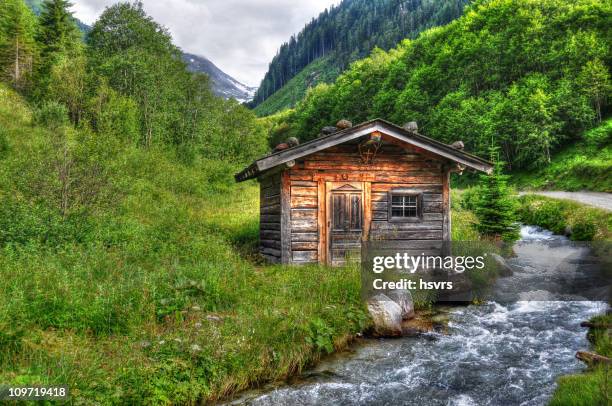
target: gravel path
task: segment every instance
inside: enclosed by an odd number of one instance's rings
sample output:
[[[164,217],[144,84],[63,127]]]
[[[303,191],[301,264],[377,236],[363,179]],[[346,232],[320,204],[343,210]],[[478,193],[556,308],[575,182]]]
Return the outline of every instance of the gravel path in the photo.
[[[607,210],[612,212],[612,193],[596,192],[575,192],[553,191],[531,191],[529,192],[520,192],[520,195],[533,194],[545,196],[553,198],[573,200],[579,203],[593,206]]]

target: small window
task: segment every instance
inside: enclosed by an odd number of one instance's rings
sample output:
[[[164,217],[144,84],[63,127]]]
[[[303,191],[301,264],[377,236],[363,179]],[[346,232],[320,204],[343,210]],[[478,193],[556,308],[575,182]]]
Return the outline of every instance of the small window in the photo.
[[[402,221],[410,221],[419,220],[421,217],[421,212],[422,200],[420,194],[397,192],[392,191],[389,195],[389,216],[391,220]]]

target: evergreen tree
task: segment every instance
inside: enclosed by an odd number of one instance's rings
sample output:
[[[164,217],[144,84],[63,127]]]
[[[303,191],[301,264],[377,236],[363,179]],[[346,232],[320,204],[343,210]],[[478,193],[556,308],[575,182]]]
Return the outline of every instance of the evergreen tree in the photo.
[[[69,10],[72,5],[68,0],[45,0],[43,4],[43,9],[39,19],[40,28],[37,37],[41,50],[41,56],[43,59],[52,57],[58,54],[72,54],[81,48],[81,36],[72,13]]]
[[[2,0],[0,3],[0,75],[17,89],[22,90],[26,89],[30,82],[32,70],[35,62],[36,50],[36,44],[34,39],[36,27],[36,19],[33,13],[25,4],[22,0]]]
[[[67,79],[67,83],[73,83],[79,81],[82,77],[72,77],[72,72],[76,74],[81,72],[78,68],[81,64],[79,62],[83,47],[80,34],[74,18],[68,9],[73,5],[66,0],[45,0],[42,4],[42,12],[39,19],[39,30],[36,37],[41,53],[41,59],[37,75],[37,85],[35,97],[41,100],[56,96],[56,100],[68,98],[64,95],[50,94],[57,71],[67,66],[68,70],[64,69],[63,79]],[[74,106],[67,105],[73,122],[78,123],[79,115]],[[77,68],[73,72],[69,67],[76,66]]]
[[[507,183],[509,176],[503,174],[503,163],[498,158],[497,148],[491,147],[491,160],[495,162],[493,172],[489,175],[481,175],[481,183],[478,189],[474,211],[479,221],[476,227],[480,233],[495,239],[500,239],[510,242],[517,240],[519,236],[519,226],[517,222],[516,204],[511,195]]]

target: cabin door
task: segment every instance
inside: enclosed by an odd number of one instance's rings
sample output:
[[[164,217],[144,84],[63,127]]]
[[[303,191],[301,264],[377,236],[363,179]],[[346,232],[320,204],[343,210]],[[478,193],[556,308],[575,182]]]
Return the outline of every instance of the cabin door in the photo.
[[[361,244],[363,229],[363,188],[361,183],[337,183],[333,182],[328,184],[327,237],[328,235],[328,262],[333,266],[345,264],[347,260],[359,260],[361,253]]]

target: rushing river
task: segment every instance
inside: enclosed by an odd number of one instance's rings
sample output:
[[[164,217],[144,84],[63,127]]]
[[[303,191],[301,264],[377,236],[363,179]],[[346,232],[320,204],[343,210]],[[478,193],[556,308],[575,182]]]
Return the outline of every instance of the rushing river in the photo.
[[[434,333],[398,339],[368,340],[350,353],[326,360],[297,384],[278,388],[266,393],[248,394],[237,402],[255,405],[329,405],[334,404],[407,405],[545,405],[555,389],[555,381],[558,376],[583,370],[583,365],[573,357],[577,350],[587,348],[586,329],[580,327],[579,323],[606,309],[605,302],[556,300],[554,294],[543,289],[562,272],[552,258],[567,254],[568,250],[574,250],[574,255],[583,255],[579,248],[569,248],[565,246],[566,239],[532,227],[522,227],[522,241],[514,248],[517,256],[509,262],[515,270],[514,276],[499,279],[495,288],[500,294],[509,295],[511,299],[477,306],[457,307],[451,310],[448,334]],[[543,274],[547,284],[541,285]]]

